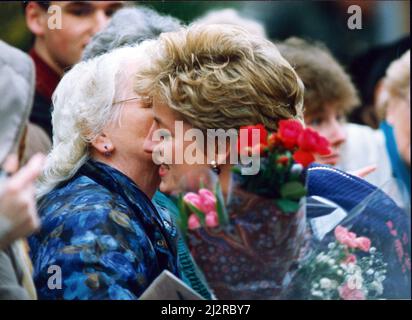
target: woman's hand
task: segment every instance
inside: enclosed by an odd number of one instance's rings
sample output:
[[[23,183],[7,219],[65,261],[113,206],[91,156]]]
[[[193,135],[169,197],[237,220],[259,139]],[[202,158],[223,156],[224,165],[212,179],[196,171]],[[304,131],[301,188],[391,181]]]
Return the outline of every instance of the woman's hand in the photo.
[[[0,248],[4,248],[15,240],[29,235],[39,227],[39,219],[37,214],[34,183],[41,172],[45,161],[44,155],[40,154],[35,154],[26,165],[9,178],[0,183]],[[17,170],[18,164],[17,157],[13,155],[8,157],[3,167],[6,173],[13,173]]]

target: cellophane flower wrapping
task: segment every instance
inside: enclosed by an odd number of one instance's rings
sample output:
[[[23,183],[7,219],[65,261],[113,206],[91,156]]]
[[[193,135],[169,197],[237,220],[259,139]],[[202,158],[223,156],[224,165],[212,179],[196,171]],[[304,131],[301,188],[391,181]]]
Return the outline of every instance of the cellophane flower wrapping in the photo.
[[[308,220],[312,233],[310,247],[306,252],[306,256],[301,259],[293,284],[286,295],[287,299],[352,300],[395,299],[411,299],[410,234],[410,207],[400,206],[391,197],[394,184],[389,182],[386,186],[373,192],[348,213],[337,205],[326,201],[313,201],[309,198],[310,205],[306,208],[310,212]],[[316,217],[316,212],[329,211],[328,215]]]
[[[293,275],[294,265],[298,259],[307,234],[304,203],[296,213],[285,215],[272,200],[255,195],[237,188],[232,193],[230,202],[227,206],[227,211],[230,221],[226,226],[196,228],[188,233],[188,242],[192,254],[218,299],[278,299],[287,286]]]

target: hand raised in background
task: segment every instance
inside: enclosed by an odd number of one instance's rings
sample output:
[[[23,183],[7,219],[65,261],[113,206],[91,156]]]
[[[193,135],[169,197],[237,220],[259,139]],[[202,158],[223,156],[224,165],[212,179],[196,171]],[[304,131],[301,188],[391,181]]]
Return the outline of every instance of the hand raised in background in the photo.
[[[17,171],[18,165],[18,161],[16,156],[12,155],[8,157],[3,166],[4,171],[13,175],[2,182],[0,180],[0,248],[3,248],[15,240],[29,235],[39,227],[39,220],[36,208],[35,191],[34,182],[41,173],[45,160],[45,156],[41,154],[35,154],[24,167]]]

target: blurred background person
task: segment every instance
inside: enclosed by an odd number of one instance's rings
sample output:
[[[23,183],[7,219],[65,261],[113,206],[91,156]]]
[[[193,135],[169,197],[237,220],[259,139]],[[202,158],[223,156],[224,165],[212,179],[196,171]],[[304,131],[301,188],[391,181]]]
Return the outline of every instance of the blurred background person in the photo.
[[[124,1],[24,1],[24,10],[27,27],[33,35],[31,48],[29,53],[35,63],[36,73],[36,89],[33,108],[30,120],[42,128],[51,137],[52,133],[51,122],[51,96],[64,72],[74,64],[80,60],[84,48],[88,43],[93,35],[105,27],[113,13],[124,5]],[[53,14],[56,14],[55,10],[47,11],[51,5],[55,6],[60,10],[61,16],[57,12],[56,17],[61,17],[61,28],[50,28],[49,22]]]
[[[39,221],[36,210],[34,182],[42,168],[44,157],[40,155],[34,156],[26,166],[22,168],[16,173],[23,155],[25,143],[24,136],[27,129],[27,123],[33,101],[34,83],[34,67],[29,57],[19,50],[0,41],[0,94],[2,98],[0,105],[0,164],[2,168],[0,172],[0,299],[36,299],[36,292],[31,275],[31,263],[27,254],[25,242],[21,239],[29,235],[39,227]]]
[[[193,21],[193,23],[200,24],[222,24],[237,25],[242,27],[250,33],[262,37],[266,37],[266,32],[264,26],[259,22],[253,19],[248,18],[242,15],[236,10],[231,8],[226,8],[228,9],[215,10],[207,12],[205,15],[200,17]]]
[[[181,22],[177,19],[170,16],[162,15],[153,10],[142,6],[136,7],[130,6],[119,10],[115,13],[107,26],[102,30],[93,36],[91,40],[85,48],[82,55],[82,60],[85,60],[96,57],[117,48],[128,45],[134,45],[148,39],[156,39],[161,33],[175,31],[181,28]]]
[[[264,23],[269,38],[280,42],[292,36],[313,40],[320,41],[326,45],[339,62],[346,66],[350,63],[355,56],[371,47],[388,43],[410,33],[409,1],[365,1],[361,0],[339,1],[309,1],[300,0],[296,1],[261,1],[257,2],[245,1],[243,6],[239,10],[250,18],[254,18]],[[348,13],[348,8],[353,5],[357,6],[361,14],[361,26],[357,29],[350,29],[348,25],[349,18],[353,15],[353,11]]]
[[[345,122],[345,118],[359,102],[358,94],[349,76],[344,69],[336,60],[325,46],[319,43],[313,43],[297,38],[291,38],[283,42],[277,43],[280,52],[293,66],[305,85],[304,112],[305,123],[322,134],[330,141],[332,148],[332,154],[317,158],[317,162],[334,166],[348,172],[353,172],[366,167],[376,166],[376,170],[368,174],[363,178],[380,187],[391,178],[390,165],[389,159],[384,147],[385,141],[382,132],[374,130],[369,127]]]
[[[385,136],[386,144],[386,149],[389,155],[391,166],[391,173],[397,179],[401,189],[406,188],[410,199],[410,177],[411,157],[410,140],[411,142],[410,131],[411,122],[410,115],[411,108],[410,103],[410,49],[401,56],[401,57],[390,64],[383,79],[382,86],[378,98],[378,108],[382,110],[384,115],[384,119],[381,124],[380,127]]]
[[[129,1],[134,4],[147,6],[160,13],[173,16],[188,24],[192,22],[211,10],[219,10],[229,8],[236,9],[242,17],[258,21],[264,25],[268,38],[280,41],[295,36],[322,41],[344,65],[351,62],[352,58],[371,47],[383,45],[396,40],[410,33],[409,1],[379,1],[375,0],[365,1],[354,0],[348,1],[309,1],[300,0],[296,1],[141,1]],[[29,49],[30,36],[24,26],[25,22],[21,15],[21,9],[18,3],[2,3],[2,10],[0,14],[0,37],[12,44],[25,50]],[[348,26],[348,20],[353,14],[348,12],[348,8],[352,5],[358,5],[361,10],[361,29],[350,30]]]
[[[370,48],[353,58],[350,63],[348,70],[359,93],[360,99],[359,105],[349,114],[348,118],[350,122],[367,125],[375,129],[379,128],[381,117],[378,113],[377,108],[377,97],[386,71],[391,62],[397,59],[410,48],[410,37],[408,35],[390,43]]]
[[[85,49],[82,58],[84,60],[94,58],[119,47],[127,45],[134,45],[148,39],[156,39],[162,32],[178,31],[181,27],[181,22],[178,20],[169,16],[163,16],[152,10],[144,7],[139,6],[120,9],[113,16],[110,22],[106,28],[95,35]],[[182,280],[194,290],[206,299],[210,299],[212,295],[203,275],[195,263],[183,238],[179,237],[177,244],[177,249],[179,268],[181,272]],[[160,212],[176,218],[178,214],[176,207],[169,199],[160,192],[156,192],[153,197],[152,201]]]

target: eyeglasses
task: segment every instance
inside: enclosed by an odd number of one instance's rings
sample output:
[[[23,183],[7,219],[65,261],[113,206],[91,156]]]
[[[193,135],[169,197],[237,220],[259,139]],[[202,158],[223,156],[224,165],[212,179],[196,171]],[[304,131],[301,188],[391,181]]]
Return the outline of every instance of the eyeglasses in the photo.
[[[140,97],[136,97],[130,98],[127,99],[114,102],[113,102],[112,106],[113,105],[126,102],[135,100],[139,100],[145,103],[150,104],[152,103],[152,97],[148,96],[144,96]]]

